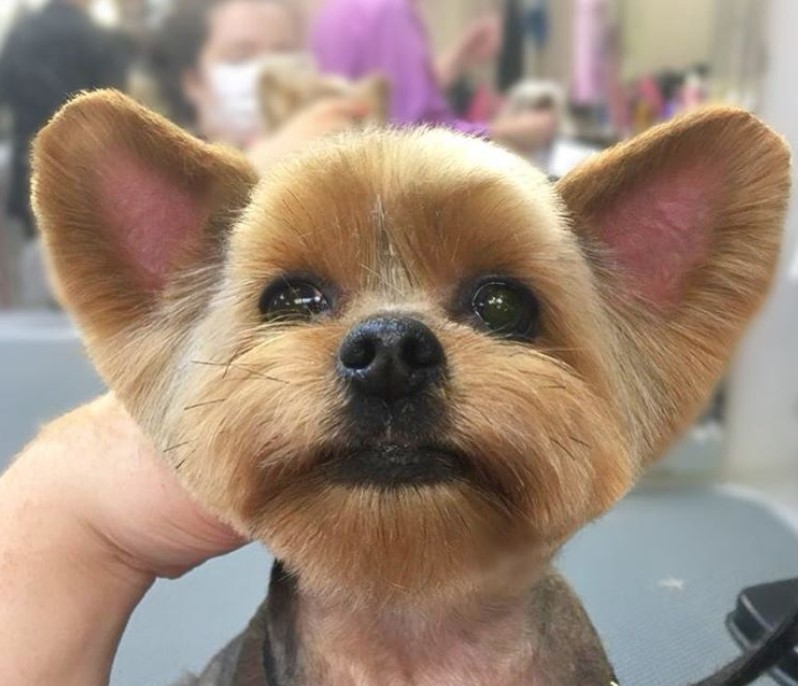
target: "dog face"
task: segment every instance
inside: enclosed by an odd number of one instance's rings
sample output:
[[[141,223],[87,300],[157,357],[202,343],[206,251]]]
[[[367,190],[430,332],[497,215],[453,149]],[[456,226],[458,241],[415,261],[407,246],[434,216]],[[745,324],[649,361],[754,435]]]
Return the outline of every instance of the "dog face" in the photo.
[[[523,161],[487,143],[441,130],[355,134],[325,143],[283,165],[260,183],[241,160],[191,138],[117,94],[99,93],[74,100],[42,133],[35,148],[35,205],[62,298],[75,315],[97,368],[197,497],[243,532],[267,543],[309,589],[352,597],[439,597],[484,585],[485,576],[546,560],[571,533],[622,497],[642,468],[691,420],[721,372],[742,329],[766,293],[777,252],[788,187],[788,155],[781,140],[747,113],[717,109],[682,119],[590,161],[555,187]]]

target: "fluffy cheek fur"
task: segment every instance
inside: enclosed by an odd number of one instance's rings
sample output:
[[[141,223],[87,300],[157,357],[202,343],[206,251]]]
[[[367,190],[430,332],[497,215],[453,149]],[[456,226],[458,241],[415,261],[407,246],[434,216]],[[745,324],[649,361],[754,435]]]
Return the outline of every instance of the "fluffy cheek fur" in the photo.
[[[448,347],[452,371],[451,400],[454,413],[452,437],[463,453],[473,456],[484,480],[520,522],[533,540],[556,544],[565,539],[585,522],[599,515],[626,492],[634,476],[635,460],[607,400],[599,397],[592,384],[564,362],[525,345],[500,344],[475,334],[463,332],[452,336]]]
[[[633,464],[617,424],[595,393],[567,364],[524,345],[499,342],[463,326],[438,326],[437,331],[447,353],[450,371],[444,392],[449,415],[443,438],[471,459],[474,480],[391,491],[331,484],[318,468],[319,446],[345,440],[345,391],[335,377],[336,352],[349,326],[342,322],[278,329],[244,327],[237,342],[203,354],[198,351],[188,363],[198,368],[191,386],[180,393],[170,456],[182,477],[200,499],[228,517],[242,532],[267,543],[278,557],[300,573],[301,582],[321,593],[353,591],[387,600],[408,594],[440,597],[478,587],[484,578],[510,558],[545,558],[580,525],[603,511],[626,491],[632,479]],[[231,330],[220,322],[208,322],[208,330]],[[213,341],[209,333],[198,338]]]

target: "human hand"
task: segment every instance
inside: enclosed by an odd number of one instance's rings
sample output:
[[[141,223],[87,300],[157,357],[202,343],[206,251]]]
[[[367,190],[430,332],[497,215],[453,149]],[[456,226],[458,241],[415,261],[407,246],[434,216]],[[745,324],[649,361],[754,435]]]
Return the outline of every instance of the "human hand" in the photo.
[[[349,98],[326,98],[315,102],[297,113],[278,131],[273,135],[259,140],[249,151],[250,159],[258,170],[264,171],[285,157],[301,149],[306,145],[319,138],[341,132],[351,128],[370,114],[369,104]]]
[[[12,686],[107,686],[115,649],[131,613],[156,577],[177,577],[211,557],[230,551],[244,543],[232,530],[202,510],[181,488],[163,459],[112,396],[106,396],[53,422],[31,443],[0,478],[0,683]]]
[[[489,134],[492,139],[520,153],[529,153],[544,147],[552,142],[557,132],[559,124],[556,113],[551,109],[542,110],[526,110],[516,113],[506,113],[501,115],[490,124]]]
[[[462,75],[465,71],[495,58],[500,50],[502,38],[500,20],[497,14],[491,13],[478,18],[471,22],[453,45],[449,49],[442,53],[436,61],[436,70],[439,83],[443,90],[448,90]]]
[[[457,45],[457,49],[460,63],[464,69],[476,66],[492,60],[497,56],[501,46],[502,38],[501,22],[499,16],[493,12],[482,16],[472,21],[461,35]]]
[[[2,481],[15,481],[17,489],[58,509],[60,517],[72,519],[81,525],[80,535],[135,573],[149,577],[177,577],[210,558],[231,551],[245,542],[231,529],[206,512],[188,495],[150,441],[112,395],[106,395],[52,423],[16,461]]]
[[[294,138],[301,143],[323,136],[340,132],[349,128],[369,114],[369,104],[351,98],[341,97],[320,99],[297,113],[282,129],[284,135]]]

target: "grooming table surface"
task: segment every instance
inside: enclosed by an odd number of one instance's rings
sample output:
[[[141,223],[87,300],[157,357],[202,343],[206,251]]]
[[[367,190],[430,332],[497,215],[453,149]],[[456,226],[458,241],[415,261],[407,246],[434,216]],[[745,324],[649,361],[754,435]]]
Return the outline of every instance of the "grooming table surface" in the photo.
[[[719,490],[636,491],[601,520],[580,533],[561,555],[559,566],[575,585],[602,635],[623,686],[682,686],[703,676],[739,653],[725,626],[725,617],[733,608],[737,593],[746,586],[798,575],[798,534],[764,506]],[[199,670],[225,642],[242,629],[265,592],[271,560],[263,550],[253,546],[208,564],[180,581],[159,581],[134,614],[119,651],[111,683],[115,686],[165,686],[189,670]],[[34,434],[38,424],[98,394],[103,389],[81,351],[79,343],[63,317],[48,315],[0,318],[0,468]]]
[[[706,675],[740,653],[725,626],[726,615],[733,610],[738,592],[747,586],[798,575],[798,533],[765,506],[719,490],[634,492],[600,521],[581,532],[563,553],[559,565],[577,589],[599,630],[615,666],[622,686],[683,686]],[[757,684],[772,684],[770,679],[762,679]]]
[[[745,586],[792,576],[798,573],[798,534],[764,506],[718,490],[681,490],[671,492],[634,492],[605,517],[579,534],[561,555],[559,565],[577,589],[600,632],[617,671],[622,686],[686,686],[740,653],[725,626],[726,615],[733,609],[737,594]],[[157,686],[182,673],[178,666],[197,669],[224,641],[242,628],[257,603],[261,600],[271,559],[253,546],[228,558],[210,563],[181,582],[159,582],[134,616],[120,651],[112,682],[113,686]],[[766,686],[775,682],[762,678],[757,686]]]

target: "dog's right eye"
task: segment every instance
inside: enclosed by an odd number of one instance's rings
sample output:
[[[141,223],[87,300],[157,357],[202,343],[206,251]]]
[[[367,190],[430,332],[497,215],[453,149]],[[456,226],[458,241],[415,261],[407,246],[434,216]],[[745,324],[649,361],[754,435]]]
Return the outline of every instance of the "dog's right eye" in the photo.
[[[306,320],[330,310],[329,301],[321,289],[312,283],[304,281],[291,281],[281,280],[266,289],[260,299],[259,308],[261,312],[267,320]]]
[[[534,339],[538,332],[539,303],[531,292],[519,284],[507,281],[490,279],[478,286],[471,299],[471,309],[483,327],[492,333],[511,338],[525,340]]]

